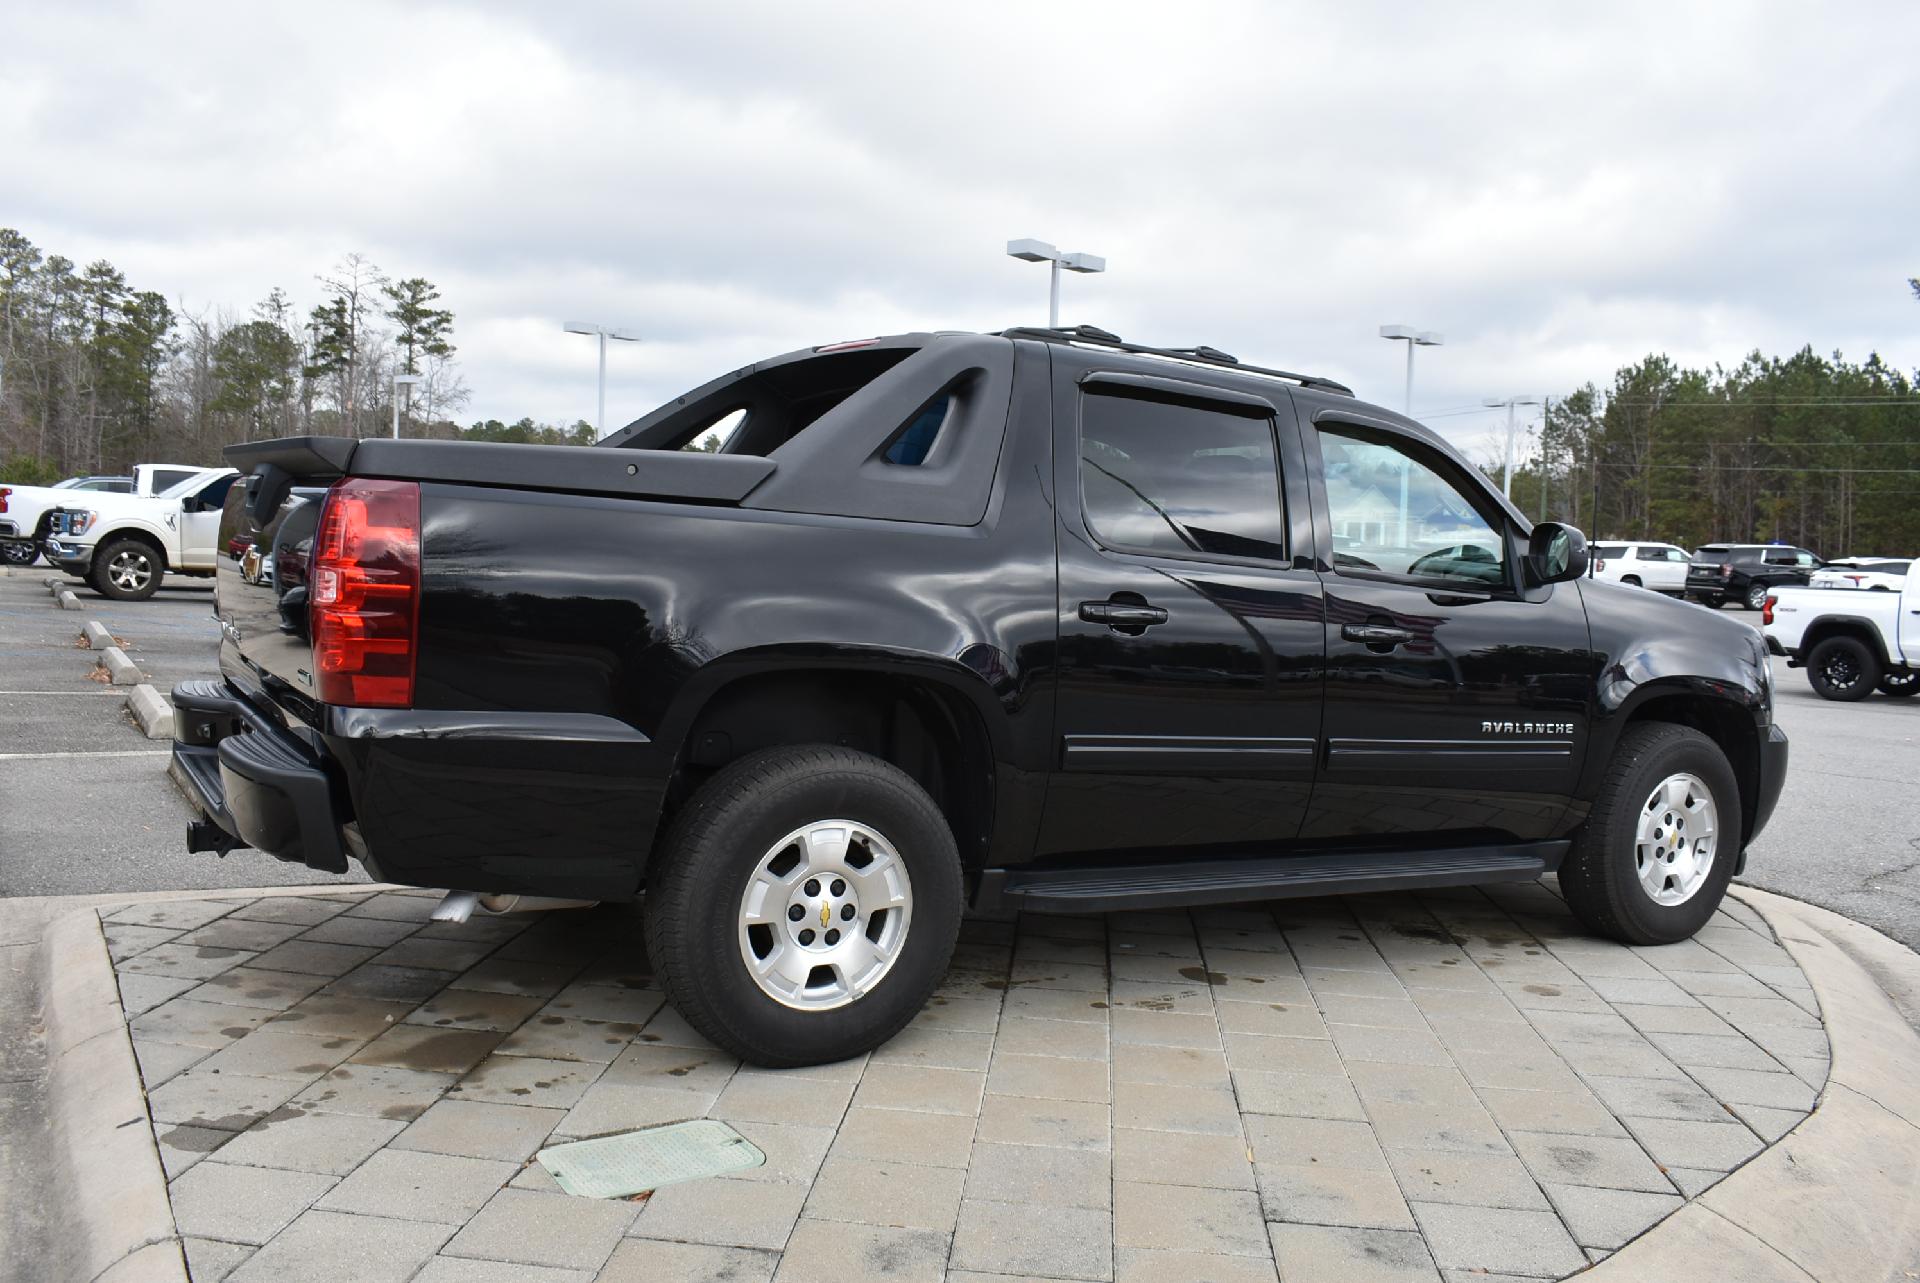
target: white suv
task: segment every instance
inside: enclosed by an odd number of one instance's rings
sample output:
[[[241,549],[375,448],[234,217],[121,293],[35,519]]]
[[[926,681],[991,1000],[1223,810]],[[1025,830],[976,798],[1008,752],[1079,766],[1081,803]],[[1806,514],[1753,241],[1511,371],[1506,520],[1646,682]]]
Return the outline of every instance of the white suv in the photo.
[[[1595,542],[1591,548],[1590,577],[1676,594],[1684,592],[1690,552],[1675,545],[1663,543]]]

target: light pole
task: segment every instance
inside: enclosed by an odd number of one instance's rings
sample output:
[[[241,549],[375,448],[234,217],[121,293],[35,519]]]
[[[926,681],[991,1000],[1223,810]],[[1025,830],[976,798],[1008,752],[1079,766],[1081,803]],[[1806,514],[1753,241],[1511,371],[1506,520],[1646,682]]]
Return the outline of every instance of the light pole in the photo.
[[[580,322],[566,322],[563,326],[564,332],[599,336],[598,398],[597,407],[596,434],[604,434],[605,416],[606,353],[608,340],[638,342],[638,337],[619,330],[592,323]]]
[[[394,391],[393,402],[392,437],[397,440],[400,436],[401,406],[401,391],[403,387],[409,388],[423,381],[422,375],[400,373],[393,376]]]
[[[1008,242],[1006,251],[1009,256],[1032,262],[1048,262],[1050,266],[1049,328],[1057,328],[1059,324],[1059,294],[1061,269],[1086,274],[1105,272],[1106,259],[1088,253],[1063,253],[1048,243],[1033,239],[1017,239]]]
[[[1414,367],[1414,354],[1416,346],[1438,346],[1443,344],[1443,336],[1436,332],[1416,330],[1412,327],[1403,325],[1384,325],[1379,328],[1379,335],[1386,339],[1406,342],[1406,371],[1403,408],[1403,413],[1410,418]],[[1408,471],[1403,468],[1400,479],[1399,512],[1399,542],[1404,548],[1408,543]]]
[[[1414,349],[1419,346],[1440,346],[1445,341],[1440,333],[1428,331],[1416,331],[1413,327],[1402,325],[1384,325],[1379,328],[1379,336],[1386,339],[1406,342],[1406,373],[1403,412],[1411,418],[1411,398],[1414,369]]]
[[[1483,398],[1483,405],[1489,408],[1504,407],[1508,410],[1505,452],[1505,462],[1502,481],[1503,493],[1511,496],[1511,477],[1514,460],[1515,430],[1515,407],[1521,405],[1542,405],[1542,398],[1531,396],[1516,396],[1504,398],[1493,397]]]

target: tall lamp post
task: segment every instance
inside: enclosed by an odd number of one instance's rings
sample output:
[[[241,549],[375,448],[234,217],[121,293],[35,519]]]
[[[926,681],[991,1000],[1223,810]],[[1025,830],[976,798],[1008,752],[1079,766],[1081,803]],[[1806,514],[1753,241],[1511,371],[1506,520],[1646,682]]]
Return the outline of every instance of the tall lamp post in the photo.
[[[1417,331],[1413,327],[1402,325],[1384,325],[1379,328],[1380,338],[1406,342],[1406,370],[1403,412],[1411,418],[1411,396],[1413,384],[1415,348],[1421,346],[1440,346],[1445,341],[1440,333],[1428,331]]]
[[[595,424],[596,434],[603,435],[605,430],[605,396],[607,343],[609,339],[617,341],[638,342],[638,337],[620,330],[596,324],[576,321],[563,323],[564,332],[598,336],[599,348],[597,418]]]
[[[1489,408],[1499,408],[1503,406],[1508,410],[1504,464],[1502,484],[1504,494],[1511,495],[1511,478],[1514,462],[1515,436],[1515,407],[1522,405],[1539,405],[1543,403],[1539,396],[1516,396],[1504,398],[1492,397],[1483,398],[1483,405]]]
[[[1403,413],[1410,418],[1413,381],[1415,348],[1419,346],[1438,346],[1443,344],[1443,336],[1436,332],[1416,330],[1412,327],[1403,325],[1384,325],[1379,328],[1380,338],[1406,342],[1406,371],[1403,406]],[[1402,469],[1400,481],[1399,512],[1399,542],[1404,548],[1408,543],[1409,478],[1407,470]]]
[[[1018,239],[1008,241],[1006,252],[1010,256],[1030,262],[1046,262],[1050,263],[1049,328],[1057,328],[1059,324],[1059,303],[1060,273],[1062,269],[1084,274],[1098,273],[1106,271],[1106,260],[1102,257],[1085,253],[1063,253],[1051,244],[1033,239]]]
[[[402,387],[408,389],[423,381],[423,377],[417,374],[400,373],[393,376],[394,391],[393,402],[392,436],[397,440],[400,436]]]

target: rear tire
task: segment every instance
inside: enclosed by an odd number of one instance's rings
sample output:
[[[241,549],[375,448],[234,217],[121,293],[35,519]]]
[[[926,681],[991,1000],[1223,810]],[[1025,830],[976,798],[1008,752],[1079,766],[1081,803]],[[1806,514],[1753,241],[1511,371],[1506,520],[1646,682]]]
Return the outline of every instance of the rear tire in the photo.
[[[1644,945],[1671,943],[1691,937],[1717,911],[1732,876],[1743,839],[1738,784],[1723,752],[1702,732],[1665,722],[1630,725],[1620,740],[1589,815],[1559,871],[1560,886],[1574,915],[1594,932],[1626,943]],[[1704,863],[1699,857],[1701,839],[1706,840]]]
[[[1879,659],[1867,645],[1854,637],[1841,636],[1827,638],[1816,645],[1808,656],[1807,672],[1810,685],[1817,694],[1828,700],[1851,702],[1866,698],[1881,683],[1882,667]]]
[[[163,558],[152,546],[138,539],[121,537],[97,549],[87,576],[88,582],[102,595],[119,601],[141,601],[152,597],[160,585],[163,575]]]
[[[1772,586],[1764,583],[1756,583],[1750,586],[1745,597],[1745,604],[1747,609],[1755,611],[1764,610],[1766,599],[1772,593]]]
[[[1908,698],[1920,694],[1920,670],[1906,669],[1898,669],[1887,673],[1880,681],[1878,688],[1885,695],[1896,698]]]
[[[914,1019],[946,972],[956,940],[964,899],[959,858],[950,827],[925,790],[897,767],[870,755],[834,745],[763,749],[731,763],[703,785],[684,807],[650,865],[644,915],[647,946],[670,1000],[693,1027],[714,1043],[757,1065],[791,1067],[849,1059],[884,1043]]]
[[[1633,576],[1629,575],[1622,578],[1621,582],[1626,585],[1637,587],[1643,587],[1642,580],[1637,576]]]
[[[29,566],[35,561],[38,555],[36,547],[30,543],[9,540],[0,544],[0,556],[4,557],[5,564],[13,566]]]

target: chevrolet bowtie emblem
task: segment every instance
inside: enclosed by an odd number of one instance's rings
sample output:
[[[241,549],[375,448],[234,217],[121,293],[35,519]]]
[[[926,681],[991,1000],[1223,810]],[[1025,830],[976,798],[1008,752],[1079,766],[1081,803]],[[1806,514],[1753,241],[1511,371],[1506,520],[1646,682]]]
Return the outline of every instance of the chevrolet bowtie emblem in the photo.
[[[822,927],[825,928],[830,925],[831,917],[831,911],[828,905],[823,903],[820,910],[820,918]]]

